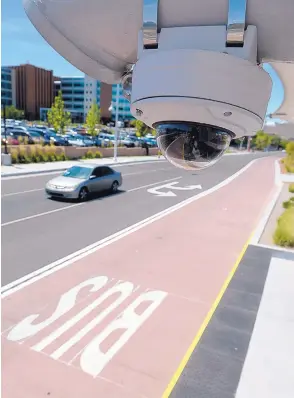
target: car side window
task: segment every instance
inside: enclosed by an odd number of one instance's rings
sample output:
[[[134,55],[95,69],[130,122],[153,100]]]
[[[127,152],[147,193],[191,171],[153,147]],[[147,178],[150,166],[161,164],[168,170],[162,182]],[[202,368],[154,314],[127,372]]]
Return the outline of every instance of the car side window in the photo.
[[[103,171],[102,169],[102,174],[103,176],[107,176],[113,174],[112,170],[110,168],[106,167],[102,167]]]
[[[92,173],[92,175],[94,175],[96,177],[101,177],[103,176],[102,172],[102,168],[100,167],[98,167],[94,169]]]

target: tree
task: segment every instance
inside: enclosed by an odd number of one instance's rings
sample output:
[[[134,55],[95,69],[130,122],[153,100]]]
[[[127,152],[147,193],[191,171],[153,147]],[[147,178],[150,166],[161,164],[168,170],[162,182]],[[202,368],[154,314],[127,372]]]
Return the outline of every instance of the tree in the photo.
[[[280,147],[281,145],[282,140],[281,139],[278,135],[274,135],[272,138],[271,143],[272,146],[276,147]]]
[[[70,124],[71,120],[71,116],[70,112],[66,111],[64,108],[64,102],[62,98],[62,93],[63,92],[59,91],[58,96],[55,97],[54,102],[49,110],[47,115],[48,123],[53,126],[53,127],[57,132],[64,133],[66,127]]]
[[[254,142],[257,149],[262,150],[266,148],[271,144],[272,138],[271,136],[262,131],[259,131],[254,138]]]
[[[96,134],[96,130],[95,129],[96,125],[100,123],[100,110],[98,104],[95,102],[93,102],[88,112],[86,120],[86,124],[88,131],[90,135],[94,135]]]
[[[5,106],[5,110],[6,118],[8,119],[12,119],[16,120],[23,119],[24,117],[24,111],[22,110],[17,109],[14,105],[9,105],[11,106]],[[4,117],[3,112],[3,110],[1,110],[1,115],[2,119]]]
[[[143,122],[139,120],[136,120],[135,123],[135,127],[139,136],[144,136],[149,133],[151,129]]]

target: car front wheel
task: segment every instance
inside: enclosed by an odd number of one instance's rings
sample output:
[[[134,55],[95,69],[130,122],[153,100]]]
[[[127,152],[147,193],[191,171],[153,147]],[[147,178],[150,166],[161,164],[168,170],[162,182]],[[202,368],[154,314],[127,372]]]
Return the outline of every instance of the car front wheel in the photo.
[[[116,181],[114,181],[112,185],[111,190],[112,193],[116,193],[117,192],[119,187],[119,183]]]
[[[79,193],[79,201],[85,201],[87,200],[89,196],[89,192],[87,188],[86,187],[82,187]]]

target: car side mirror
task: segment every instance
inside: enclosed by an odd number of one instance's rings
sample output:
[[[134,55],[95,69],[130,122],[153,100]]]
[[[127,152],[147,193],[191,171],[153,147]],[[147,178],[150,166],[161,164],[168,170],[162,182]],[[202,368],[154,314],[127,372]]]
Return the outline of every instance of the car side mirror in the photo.
[[[91,174],[90,179],[93,179],[97,177],[94,175],[92,175]]]

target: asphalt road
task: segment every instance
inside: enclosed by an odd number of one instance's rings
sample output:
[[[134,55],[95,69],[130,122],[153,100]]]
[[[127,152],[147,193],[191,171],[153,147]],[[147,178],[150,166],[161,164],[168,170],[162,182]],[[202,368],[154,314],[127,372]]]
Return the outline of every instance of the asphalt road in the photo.
[[[144,164],[126,165],[118,166],[123,176],[124,181],[119,194],[101,196],[81,204],[51,200],[47,198],[44,192],[45,183],[57,174],[30,176],[2,179],[2,286],[110,235],[214,186],[239,170],[253,159],[269,154],[251,154],[238,156],[226,156],[214,166],[201,172],[188,172],[176,168],[165,161]],[[170,187],[157,188],[164,184],[176,183]],[[148,190],[158,188],[157,192],[153,193]],[[174,192],[167,194],[172,196],[161,196],[169,192]],[[177,187],[191,189],[173,189]],[[193,215],[197,223],[197,215]]]

